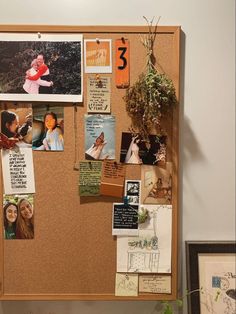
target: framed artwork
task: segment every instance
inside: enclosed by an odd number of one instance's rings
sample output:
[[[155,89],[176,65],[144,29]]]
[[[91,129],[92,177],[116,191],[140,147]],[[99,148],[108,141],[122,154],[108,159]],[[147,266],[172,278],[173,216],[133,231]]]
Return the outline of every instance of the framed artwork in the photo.
[[[187,288],[189,292],[188,301],[188,313],[193,314],[221,313],[230,314],[234,314],[236,306],[236,242],[232,241],[222,242],[211,241],[209,242],[198,242],[186,241],[187,278]]]
[[[0,90],[0,100],[21,101],[39,101],[74,102],[82,102],[82,70],[83,60],[82,62],[83,43],[81,34],[59,34],[21,33],[0,33],[0,79],[1,83]]]

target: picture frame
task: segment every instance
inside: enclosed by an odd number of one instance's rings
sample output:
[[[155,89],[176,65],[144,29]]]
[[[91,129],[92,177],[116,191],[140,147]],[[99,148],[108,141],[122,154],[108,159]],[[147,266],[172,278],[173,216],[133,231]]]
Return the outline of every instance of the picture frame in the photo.
[[[82,102],[83,98],[83,34],[47,33],[6,33],[4,32],[0,34],[0,80],[2,83],[0,87],[0,101],[35,101],[72,102],[77,103]]]
[[[193,314],[218,313],[231,313],[231,309],[235,308],[236,304],[235,296],[236,296],[235,278],[236,254],[236,241],[185,241],[186,252],[187,280],[188,302],[188,313]]]

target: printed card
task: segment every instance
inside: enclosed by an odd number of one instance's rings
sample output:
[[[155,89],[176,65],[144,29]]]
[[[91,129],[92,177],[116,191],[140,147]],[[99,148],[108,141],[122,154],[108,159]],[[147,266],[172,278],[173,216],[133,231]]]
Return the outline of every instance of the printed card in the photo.
[[[115,117],[111,115],[85,115],[85,160],[96,160],[111,159],[115,159]]]
[[[152,293],[164,293],[166,294],[171,293],[171,276],[149,275],[139,275],[139,292]]]
[[[116,296],[138,296],[138,275],[136,274],[121,274],[117,273],[116,276],[115,295]]]
[[[111,79],[112,78],[103,76],[101,77],[88,77],[87,84],[87,111],[90,113],[110,113],[111,109],[110,105],[111,99]]]
[[[114,203],[113,206],[113,212],[112,231],[112,235],[130,235],[137,236],[138,234],[138,205],[123,204],[119,203]]]
[[[20,148],[16,151],[12,150],[2,150],[1,154],[2,158],[2,166],[3,178],[4,190],[5,194],[35,193],[35,183],[34,176],[33,161],[32,150],[28,148]]]
[[[139,211],[140,215],[144,212],[147,212],[146,218],[139,225],[139,237],[129,237],[117,236],[117,272],[126,272],[149,273],[171,273],[171,260],[172,216],[172,205],[140,205]]]
[[[79,195],[82,196],[99,196],[100,194],[101,170],[102,168],[102,162],[98,161],[91,161],[85,162],[87,161],[81,161],[79,164]]]
[[[125,165],[117,163],[117,162],[106,160],[103,161],[102,170],[102,174],[100,191],[101,195],[104,195],[118,197],[122,197],[123,195],[124,188],[125,170]]]
[[[138,204],[140,204],[141,188],[141,181],[139,180],[126,180],[125,183],[125,196],[127,196],[128,202],[128,203],[133,205]]]

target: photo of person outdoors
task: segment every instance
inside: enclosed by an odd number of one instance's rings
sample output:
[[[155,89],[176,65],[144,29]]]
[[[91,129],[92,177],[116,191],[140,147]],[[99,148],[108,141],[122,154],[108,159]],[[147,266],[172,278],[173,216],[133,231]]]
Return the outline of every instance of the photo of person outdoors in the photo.
[[[44,56],[42,55],[38,55],[36,59],[34,59],[31,63],[31,67],[26,73],[26,79],[23,88],[27,93],[32,94],[48,94],[52,93],[52,87],[53,83],[50,79],[49,68],[45,65],[44,60]]]
[[[42,108],[34,108],[33,115],[34,115],[33,124],[33,150],[58,151],[64,151],[64,142],[63,131],[64,127],[63,120],[63,116],[64,116],[62,107],[50,107],[48,111]]]
[[[0,44],[0,95],[2,100],[15,101],[37,101],[82,102],[82,85],[83,81],[82,64],[82,59],[83,37],[81,34],[53,34],[53,40],[50,34],[43,34],[42,39],[36,38],[34,34],[27,33],[18,35],[9,33],[5,33],[1,35]]]
[[[4,148],[8,149],[12,148],[16,145],[20,147],[31,147],[32,141],[32,108],[27,105],[26,107],[18,108],[7,110],[3,110],[1,113],[1,141],[7,144]]]
[[[4,218],[3,216],[4,226],[4,239],[34,239],[34,219],[33,198],[33,194],[24,194],[18,195],[14,195],[4,195],[3,202],[3,212]]]
[[[7,239],[16,239],[16,221],[18,213],[18,209],[17,205],[13,202],[7,201],[9,202],[6,202],[3,208],[3,212],[4,216],[3,221],[4,219],[4,238]]]

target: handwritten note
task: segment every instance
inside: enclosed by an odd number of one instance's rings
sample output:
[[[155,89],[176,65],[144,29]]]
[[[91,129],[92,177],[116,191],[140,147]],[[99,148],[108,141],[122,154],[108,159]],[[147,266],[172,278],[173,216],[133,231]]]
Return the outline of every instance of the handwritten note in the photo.
[[[118,197],[122,197],[123,195],[124,186],[125,172],[125,165],[123,164],[118,164],[117,162],[106,160],[104,160],[102,168],[102,173],[101,184],[100,193],[103,195]]]
[[[134,236],[138,235],[138,210],[139,206],[137,205],[129,205],[114,203],[113,206],[113,222],[112,235],[134,235]]]
[[[171,293],[171,276],[166,276],[154,275],[148,276],[150,275],[140,275],[139,280],[139,290],[140,292],[157,293]]]
[[[2,160],[3,176],[4,188],[5,194],[30,193],[35,193],[35,185],[34,176],[33,163],[32,150],[28,148],[21,148],[17,151],[10,150],[10,151],[6,150],[2,151]]]
[[[121,274],[117,273],[116,276],[115,295],[116,296],[138,296],[138,274]]]
[[[110,107],[111,95],[111,78],[109,77],[98,77],[100,78],[93,77],[89,77],[87,83],[87,111],[90,113],[110,113],[111,109]]]
[[[79,195],[82,196],[96,196],[100,195],[100,186],[101,176],[102,162],[98,161],[88,161],[90,162],[81,161],[79,165],[79,169],[80,173],[79,178]]]

